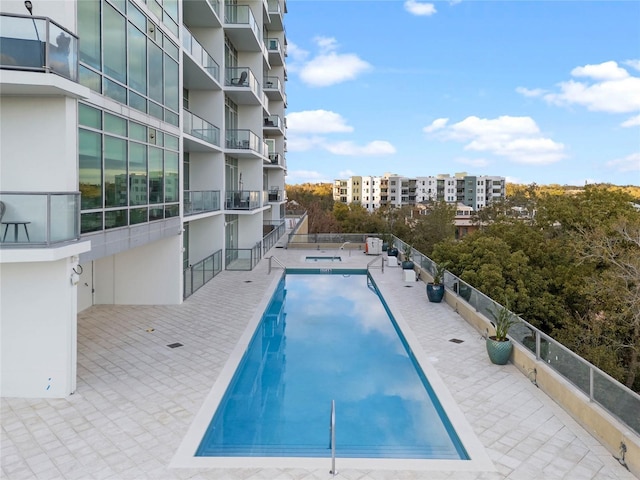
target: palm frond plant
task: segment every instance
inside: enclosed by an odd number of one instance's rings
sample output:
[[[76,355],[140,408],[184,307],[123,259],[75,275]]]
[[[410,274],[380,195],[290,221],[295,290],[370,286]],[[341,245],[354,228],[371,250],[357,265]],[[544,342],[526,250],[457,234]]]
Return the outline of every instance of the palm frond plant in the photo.
[[[495,330],[495,334],[491,336],[487,336],[486,343],[487,352],[492,363],[502,365],[507,363],[513,350],[513,346],[507,335],[512,326],[520,322],[518,315],[512,313],[508,307],[508,302],[504,302],[506,306],[500,306],[496,305],[488,310],[494,320],[491,323]]]

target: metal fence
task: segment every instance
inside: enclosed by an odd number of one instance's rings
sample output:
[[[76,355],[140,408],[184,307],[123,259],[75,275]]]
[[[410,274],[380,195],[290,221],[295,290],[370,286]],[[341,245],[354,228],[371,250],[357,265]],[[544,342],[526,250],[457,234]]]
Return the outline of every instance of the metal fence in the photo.
[[[640,395],[587,361],[520,317],[521,322],[510,329],[509,336],[513,341],[521,345],[534,354],[536,359],[545,363],[564,378],[589,397],[590,401],[595,402],[638,434],[640,434]],[[503,306],[448,271],[444,275],[445,289],[468,302],[479,313],[485,316],[492,310]],[[432,275],[435,271],[435,262],[413,248],[412,255],[414,263]],[[407,244],[393,235],[393,245],[403,252]]]
[[[183,271],[183,293],[184,299],[192,295],[192,294],[222,271],[222,250],[218,250],[211,255],[192,265]]]
[[[262,243],[262,247],[263,255],[275,245],[281,237],[285,234],[286,230],[285,222],[283,220],[281,223],[276,225],[271,225],[275,228],[272,230],[263,237]]]

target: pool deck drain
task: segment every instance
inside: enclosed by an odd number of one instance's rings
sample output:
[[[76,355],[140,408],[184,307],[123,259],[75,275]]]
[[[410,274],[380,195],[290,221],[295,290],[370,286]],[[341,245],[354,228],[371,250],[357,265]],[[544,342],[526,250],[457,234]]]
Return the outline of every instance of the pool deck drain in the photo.
[[[329,457],[322,468],[282,468],[276,461],[269,467],[254,466],[249,460],[232,469],[207,468],[195,469],[170,468],[170,462],[192,422],[272,282],[283,271],[279,269],[267,276],[267,260],[262,260],[252,272],[223,271],[180,306],[95,306],[78,314],[78,382],[76,394],[64,399],[1,399],[1,477],[9,479],[105,479],[114,480],[161,479],[298,480],[339,479],[362,480],[432,479],[436,480],[561,479],[636,479],[595,439],[512,365],[496,366],[488,361],[482,337],[446,304],[429,303],[423,288],[404,288],[401,268],[371,269],[386,299],[392,299],[432,364],[492,460],[496,470],[487,472],[439,470],[426,472],[377,468],[373,464],[359,469],[341,467],[339,455],[336,461],[337,476],[331,477]],[[278,248],[267,252],[289,267],[305,267],[304,257],[317,252]],[[348,268],[363,268],[373,258],[355,250],[341,265]],[[166,343],[180,337],[184,346],[169,352]],[[451,348],[451,338],[464,340],[465,348]],[[145,332],[153,327],[153,336]]]

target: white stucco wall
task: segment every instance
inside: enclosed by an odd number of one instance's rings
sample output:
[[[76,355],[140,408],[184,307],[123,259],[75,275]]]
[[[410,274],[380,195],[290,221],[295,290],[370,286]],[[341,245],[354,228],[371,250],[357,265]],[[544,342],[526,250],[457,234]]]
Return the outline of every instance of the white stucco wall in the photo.
[[[76,288],[71,282],[72,257],[56,261],[47,262],[3,263],[0,272],[0,298],[1,390],[2,396],[37,397],[65,397],[75,391],[76,377],[76,305],[77,301]]]
[[[95,304],[165,305],[170,304],[178,304],[182,302],[182,235],[177,235],[167,238],[94,261],[94,296]]]
[[[77,100],[64,97],[21,97],[1,96],[0,101],[0,139],[0,153],[2,172],[0,176],[0,191],[28,191],[57,192],[78,190],[77,151]]]

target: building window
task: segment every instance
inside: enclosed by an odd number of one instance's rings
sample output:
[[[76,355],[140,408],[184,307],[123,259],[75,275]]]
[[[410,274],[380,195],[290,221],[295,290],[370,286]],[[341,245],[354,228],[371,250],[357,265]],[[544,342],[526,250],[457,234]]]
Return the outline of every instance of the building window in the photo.
[[[81,232],[85,233],[161,219],[174,215],[178,211],[179,187],[178,152],[179,138],[157,129],[150,129],[143,125],[81,103],[79,109],[79,187],[81,194]]]

